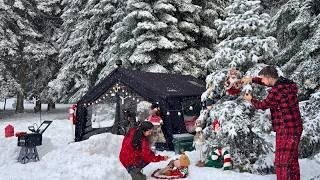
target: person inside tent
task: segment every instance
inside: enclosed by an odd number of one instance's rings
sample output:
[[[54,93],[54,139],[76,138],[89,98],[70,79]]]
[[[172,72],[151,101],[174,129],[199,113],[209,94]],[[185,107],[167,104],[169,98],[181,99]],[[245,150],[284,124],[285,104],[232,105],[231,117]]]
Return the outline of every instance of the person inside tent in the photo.
[[[130,130],[130,129],[138,126],[138,123],[137,123],[133,113],[132,113],[129,111],[127,111],[126,114],[126,132],[127,134]]]
[[[167,156],[155,155],[153,151],[151,151],[149,141],[148,143],[147,137],[151,135],[153,127],[154,127],[152,123],[147,121],[143,121],[137,128],[131,128],[129,132],[125,136],[123,140],[119,156],[120,161],[125,168],[126,168],[128,172],[131,176],[133,180],[145,180],[146,176],[141,171],[145,166],[152,162],[166,161],[169,157]]]

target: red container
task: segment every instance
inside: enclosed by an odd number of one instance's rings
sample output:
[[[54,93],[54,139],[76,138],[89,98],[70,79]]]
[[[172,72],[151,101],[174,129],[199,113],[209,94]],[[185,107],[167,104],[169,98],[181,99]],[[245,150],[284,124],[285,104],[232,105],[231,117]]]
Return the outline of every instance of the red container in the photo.
[[[28,133],[24,132],[16,132],[15,135],[16,137],[20,137],[26,135]]]
[[[9,124],[9,126],[8,124],[5,128],[5,137],[10,137],[14,136],[14,127],[13,126]]]

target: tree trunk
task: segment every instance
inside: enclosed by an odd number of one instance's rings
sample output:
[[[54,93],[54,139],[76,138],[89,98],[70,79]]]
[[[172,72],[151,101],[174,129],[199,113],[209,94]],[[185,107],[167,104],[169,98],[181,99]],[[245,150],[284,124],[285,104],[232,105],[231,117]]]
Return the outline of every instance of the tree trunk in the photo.
[[[6,97],[4,100],[4,105],[3,109],[5,112],[6,104]]]
[[[19,59],[19,63],[17,67],[17,77],[18,83],[20,84],[21,90],[18,92],[17,96],[16,113],[23,113],[24,111],[24,100],[26,81],[27,66],[28,66],[24,60],[24,55],[23,51],[24,45],[23,41],[25,40],[20,40],[19,42],[18,51],[20,56],[18,57]]]
[[[51,111],[51,110],[55,109],[55,103],[50,100],[48,104],[48,106],[47,111]]]
[[[16,113],[23,113],[24,111],[24,96],[23,92],[18,92],[17,97],[16,109]]]

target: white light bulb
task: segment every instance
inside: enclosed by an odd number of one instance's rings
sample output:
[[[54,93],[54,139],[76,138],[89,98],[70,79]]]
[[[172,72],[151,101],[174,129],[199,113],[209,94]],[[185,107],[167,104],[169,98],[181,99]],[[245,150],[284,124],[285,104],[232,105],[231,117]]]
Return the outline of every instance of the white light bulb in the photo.
[[[181,112],[178,112],[178,116],[181,116]]]
[[[170,114],[169,110],[166,114],[166,115],[170,115]]]

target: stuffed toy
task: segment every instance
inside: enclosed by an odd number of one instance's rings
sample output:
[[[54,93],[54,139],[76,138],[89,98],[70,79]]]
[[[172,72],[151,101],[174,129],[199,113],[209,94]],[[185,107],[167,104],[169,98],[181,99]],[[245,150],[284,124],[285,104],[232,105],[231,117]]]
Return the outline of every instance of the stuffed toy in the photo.
[[[193,145],[195,148],[198,155],[199,153],[200,159],[199,161],[203,162],[204,161],[203,154],[203,147],[205,143],[205,138],[203,134],[202,128],[200,127],[196,127],[196,135],[194,137]]]
[[[241,88],[242,84],[241,81],[240,72],[234,68],[233,68],[229,70],[227,75],[226,80],[224,84],[224,86],[226,90],[227,95],[234,97],[241,93]]]
[[[189,171],[188,168],[190,164],[190,161],[188,157],[185,153],[182,153],[179,158],[175,160],[171,160],[169,163],[165,168],[156,170],[152,175],[152,177],[160,179],[171,179],[184,178],[188,175]]]

